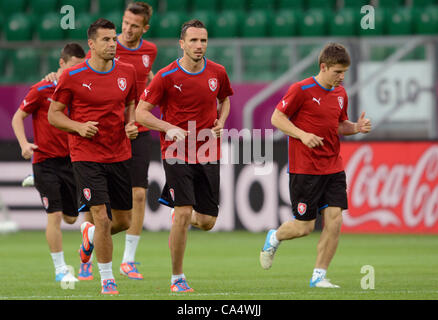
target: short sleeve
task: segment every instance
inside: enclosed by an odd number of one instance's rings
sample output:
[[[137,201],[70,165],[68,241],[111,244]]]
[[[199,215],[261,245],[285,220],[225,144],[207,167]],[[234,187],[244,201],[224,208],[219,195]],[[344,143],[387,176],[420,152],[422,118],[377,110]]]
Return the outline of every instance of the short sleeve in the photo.
[[[134,100],[136,100],[137,94],[137,78],[136,73],[134,67],[132,70],[132,80],[129,93],[128,94],[126,98],[126,103],[128,103]]]
[[[30,89],[28,93],[23,100],[19,108],[23,111],[29,114],[30,114],[34,113],[39,107],[41,105],[37,102],[39,102],[39,93],[36,87],[35,86]]]
[[[139,100],[143,100],[153,105],[159,105],[164,95],[164,81],[161,72],[159,72],[152,80],[145,90],[143,92]]]
[[[299,85],[297,84],[293,84],[288,90],[286,94],[276,107],[276,109],[287,115],[289,118],[293,116],[295,112],[297,112],[302,105],[304,100],[304,96],[303,91]]]
[[[73,95],[70,87],[71,83],[71,79],[69,82],[69,76],[67,71],[68,70],[64,71],[60,77],[58,84],[52,96],[52,100],[58,102],[59,102],[65,105],[70,105],[73,98]]]
[[[343,105],[342,111],[339,118],[339,122],[341,122],[345,121],[349,119],[348,116],[348,97],[346,93],[345,92],[344,99],[344,103],[343,101],[344,107]]]
[[[219,88],[219,92],[217,98],[220,100],[222,100],[229,96],[232,96],[234,93],[231,87],[230,80],[225,70],[225,68],[221,77],[221,82]]]

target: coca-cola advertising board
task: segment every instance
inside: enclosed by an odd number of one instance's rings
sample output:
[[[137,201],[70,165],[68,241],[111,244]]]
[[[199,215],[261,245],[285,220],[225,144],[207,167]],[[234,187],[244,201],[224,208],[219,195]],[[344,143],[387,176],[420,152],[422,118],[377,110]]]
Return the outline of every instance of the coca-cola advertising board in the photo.
[[[349,204],[349,209],[344,212],[342,232],[385,233],[438,233],[438,143],[428,142],[385,142],[365,143],[342,143],[341,152],[344,162],[347,179],[347,185]]]

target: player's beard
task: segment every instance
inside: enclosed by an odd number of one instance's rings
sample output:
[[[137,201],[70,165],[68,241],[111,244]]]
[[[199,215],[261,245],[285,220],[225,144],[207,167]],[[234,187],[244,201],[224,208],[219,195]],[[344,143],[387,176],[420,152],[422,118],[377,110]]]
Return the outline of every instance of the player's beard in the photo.
[[[189,56],[192,61],[198,63],[196,62],[202,61],[205,55],[205,52],[203,53],[199,56],[198,56],[194,53],[193,55],[189,55]]]

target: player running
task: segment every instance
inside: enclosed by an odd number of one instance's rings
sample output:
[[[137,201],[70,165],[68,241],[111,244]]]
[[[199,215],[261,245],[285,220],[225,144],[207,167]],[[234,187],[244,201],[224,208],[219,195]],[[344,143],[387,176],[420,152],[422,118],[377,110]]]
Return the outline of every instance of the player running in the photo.
[[[275,109],[270,122],[289,137],[289,159],[290,195],[294,220],[283,223],[278,229],[269,231],[263,248],[260,254],[260,264],[265,269],[269,269],[272,265],[275,253],[282,241],[306,236],[314,229],[317,212],[323,216],[324,226],[317,247],[317,256],[314,270],[309,287],[336,288],[340,286],[331,283],[326,277],[327,270],[337,248],[342,222],[342,210],[347,209],[346,178],[340,153],[339,135],[351,135],[359,133],[368,133],[371,129],[371,121],[365,118],[364,111],[356,123],[349,121],[347,113],[348,103],[347,93],[341,84],[350,65],[350,58],[348,52],[342,45],[335,43],[328,43],[319,55],[320,71],[318,75],[293,84]]]
[[[12,126],[22,151],[23,158],[28,159],[32,158],[33,175],[31,176],[39,193],[48,218],[46,229],[46,236],[55,269],[55,281],[78,281],[68,270],[64,258],[62,243],[61,220],[72,225],[77,219],[78,215],[77,204],[77,195],[68,146],[68,134],[50,125],[47,118],[52,95],[58,83],[53,83],[42,80],[31,87],[12,120]],[[61,75],[64,70],[83,62],[85,57],[85,52],[79,44],[69,43],[62,49],[57,74]],[[34,143],[28,142],[24,128],[24,120],[32,114],[34,138]]]
[[[204,57],[207,47],[208,36],[206,28],[200,20],[192,20],[183,24],[179,43],[184,53],[182,57],[159,71],[142,95],[136,111],[136,118],[138,122],[147,127],[161,132],[161,150],[167,185],[170,191],[175,206],[173,222],[170,233],[170,246],[172,265],[171,292],[192,292],[183,273],[183,262],[189,224],[207,231],[214,227],[218,214],[219,193],[220,147],[220,136],[230,110],[230,97],[233,93],[225,68]],[[156,105],[160,106],[162,116],[159,120],[150,112]],[[201,134],[204,140],[197,141]],[[188,132],[191,127],[192,133]]]
[[[99,19],[88,28],[88,43],[91,53],[91,58],[73,68],[65,70],[54,93],[48,116],[50,123],[56,127],[71,133],[69,137],[69,144],[75,178],[81,205],[89,208],[95,225],[85,222],[81,227],[83,239],[80,252],[82,262],[88,262],[94,247],[100,274],[103,294],[118,294],[112,270],[112,259],[113,245],[111,235],[128,229],[130,225],[132,205],[132,189],[128,166],[131,155],[130,139],[135,139],[139,132],[134,123],[134,116],[136,92],[136,74],[133,66],[115,60],[117,37],[114,24],[106,19]],[[69,105],[70,116],[66,116],[64,111]]]

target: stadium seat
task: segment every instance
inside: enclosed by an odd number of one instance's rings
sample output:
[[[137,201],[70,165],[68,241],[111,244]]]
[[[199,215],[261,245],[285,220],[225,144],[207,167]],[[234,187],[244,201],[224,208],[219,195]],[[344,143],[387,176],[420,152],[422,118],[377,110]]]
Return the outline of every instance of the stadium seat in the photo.
[[[298,29],[301,36],[325,36],[327,33],[327,23],[330,19],[329,20],[329,15],[331,15],[331,11],[329,11],[322,9],[312,9],[304,12],[301,18]]]
[[[273,66],[274,50],[272,46],[265,46],[261,45],[259,46],[246,46],[243,48],[244,72],[244,80],[249,81],[267,81],[272,80],[274,76],[272,70],[273,70]]]
[[[424,8],[429,6],[438,5],[438,1],[436,0],[410,0],[412,1],[412,5],[413,7]]]
[[[244,18],[244,13],[241,11],[236,11],[229,10],[218,13],[214,22],[212,30],[208,30],[212,37],[221,38],[225,38],[240,37],[240,25]]]
[[[59,10],[58,5],[58,0],[32,0],[30,1],[29,2],[30,10],[34,13],[41,14],[45,14],[51,12],[55,12]]]
[[[44,15],[39,23],[38,22],[37,29],[38,35],[40,40],[44,41],[51,40],[60,40],[64,39],[65,35],[65,31],[60,27],[60,22],[61,18],[59,14],[51,12]]]
[[[379,0],[378,3],[378,7],[389,8],[393,8],[402,7],[404,4],[405,0]]]
[[[124,13],[123,10],[118,10],[109,12],[101,14],[100,17],[107,19],[111,21],[115,24],[117,33],[121,33],[122,31],[122,22]]]
[[[244,11],[247,9],[246,6],[246,1],[244,0],[220,0],[221,8],[224,11],[233,10]]]
[[[26,0],[1,0],[0,3],[0,11],[5,17],[9,17],[13,14],[19,13],[23,13],[25,11],[26,7]]]
[[[414,33],[419,34],[427,34],[434,35],[438,34],[438,14],[429,8],[428,10],[416,10],[414,13],[415,18],[414,19],[414,23],[413,27],[414,29]],[[437,9],[438,12],[438,6]]]
[[[298,55],[298,59],[301,60],[307,57],[314,50],[320,46],[318,45],[299,45],[297,49]],[[300,79],[304,79],[318,74],[319,72],[319,67],[318,62],[316,57],[315,60],[313,64],[312,64],[305,70],[303,72],[299,77]]]
[[[355,9],[349,8],[344,8],[333,14],[333,18],[329,20],[329,34],[335,36],[354,36],[358,33],[357,29],[360,24],[358,17],[356,13],[359,12]]]
[[[235,51],[234,47],[230,46],[210,46],[207,50],[206,57],[211,60],[224,66],[230,79],[232,79],[234,70]]]
[[[216,13],[213,11],[204,10],[200,10],[198,11],[194,11],[188,14],[187,16],[187,20],[192,19],[197,19],[201,21],[206,25],[208,31],[210,28],[215,23],[216,17]]]
[[[352,8],[356,9],[360,8],[365,5],[369,5],[371,1],[372,0],[344,0],[343,7],[344,8]]]
[[[278,10],[287,9],[303,9],[304,7],[304,0],[278,0],[277,6]]]
[[[61,48],[56,48],[48,51],[46,55],[47,63],[47,72],[55,72],[57,71],[59,67],[59,63],[61,51]]]
[[[246,38],[257,37],[264,37],[268,36],[268,25],[273,19],[273,13],[268,10],[263,11],[259,10],[255,11],[247,12],[245,20],[242,27],[242,37],[248,37]]]
[[[388,11],[388,19],[386,19],[386,25],[387,23],[386,29],[388,35],[408,35],[413,33],[413,29],[412,12],[411,8],[399,8]]]
[[[90,11],[90,1],[92,0],[74,0],[74,2],[71,0],[60,0],[60,7],[64,6],[65,5],[71,5],[73,6],[75,10],[75,14],[80,13],[89,13]]]
[[[336,4],[336,0],[310,0],[306,1],[308,9],[331,9],[331,10],[335,9]]]
[[[11,41],[28,41],[32,40],[33,34],[33,18],[24,14],[18,13],[11,16],[7,23],[5,30],[6,40]]]
[[[387,18],[387,10],[383,8],[379,8],[379,10],[375,10],[374,21],[374,29],[365,29],[361,27],[359,29],[359,35],[362,36],[377,36],[382,35],[386,33],[386,28],[385,21],[390,18]]]
[[[185,12],[179,13],[181,12],[169,12],[162,14],[158,15],[153,18],[157,19],[157,24],[154,25],[154,36],[158,38],[179,38],[182,22],[186,21],[186,17]]]
[[[105,14],[108,13],[115,11],[123,11],[125,8],[125,0],[98,0],[98,3],[99,13]]]
[[[182,56],[182,55],[178,46],[172,46],[170,47],[159,47],[158,50],[158,54],[153,66],[156,71],[157,71],[165,67],[174,61],[178,58]]]
[[[166,12],[188,12],[190,9],[189,4],[190,6],[189,0],[166,0]]]
[[[75,20],[75,28],[73,29],[67,29],[67,37],[68,39],[79,40],[86,40],[87,38],[87,31],[89,27],[96,19],[96,17],[87,13],[83,13],[79,15],[78,14]]]
[[[257,0],[248,0],[247,5],[247,10],[271,10],[275,9],[275,1]]]
[[[276,77],[280,76],[291,68],[290,60],[292,60],[290,58],[292,51],[290,47],[286,45],[282,45],[284,46],[278,46],[273,48],[273,49],[275,53],[275,59],[273,59],[273,64],[272,69],[275,76]]]
[[[209,1],[201,0],[193,0],[192,2],[193,10],[207,10],[212,12],[216,12],[218,10],[219,6],[219,1],[217,0],[207,0]]]
[[[16,79],[23,82],[32,82],[40,77],[40,55],[36,52],[35,48],[22,48],[16,50],[13,55],[12,63],[13,67],[13,74]]]
[[[280,10],[274,17],[272,23],[270,23],[270,35],[274,37],[289,37],[297,35],[298,22],[303,11],[299,10]]]

